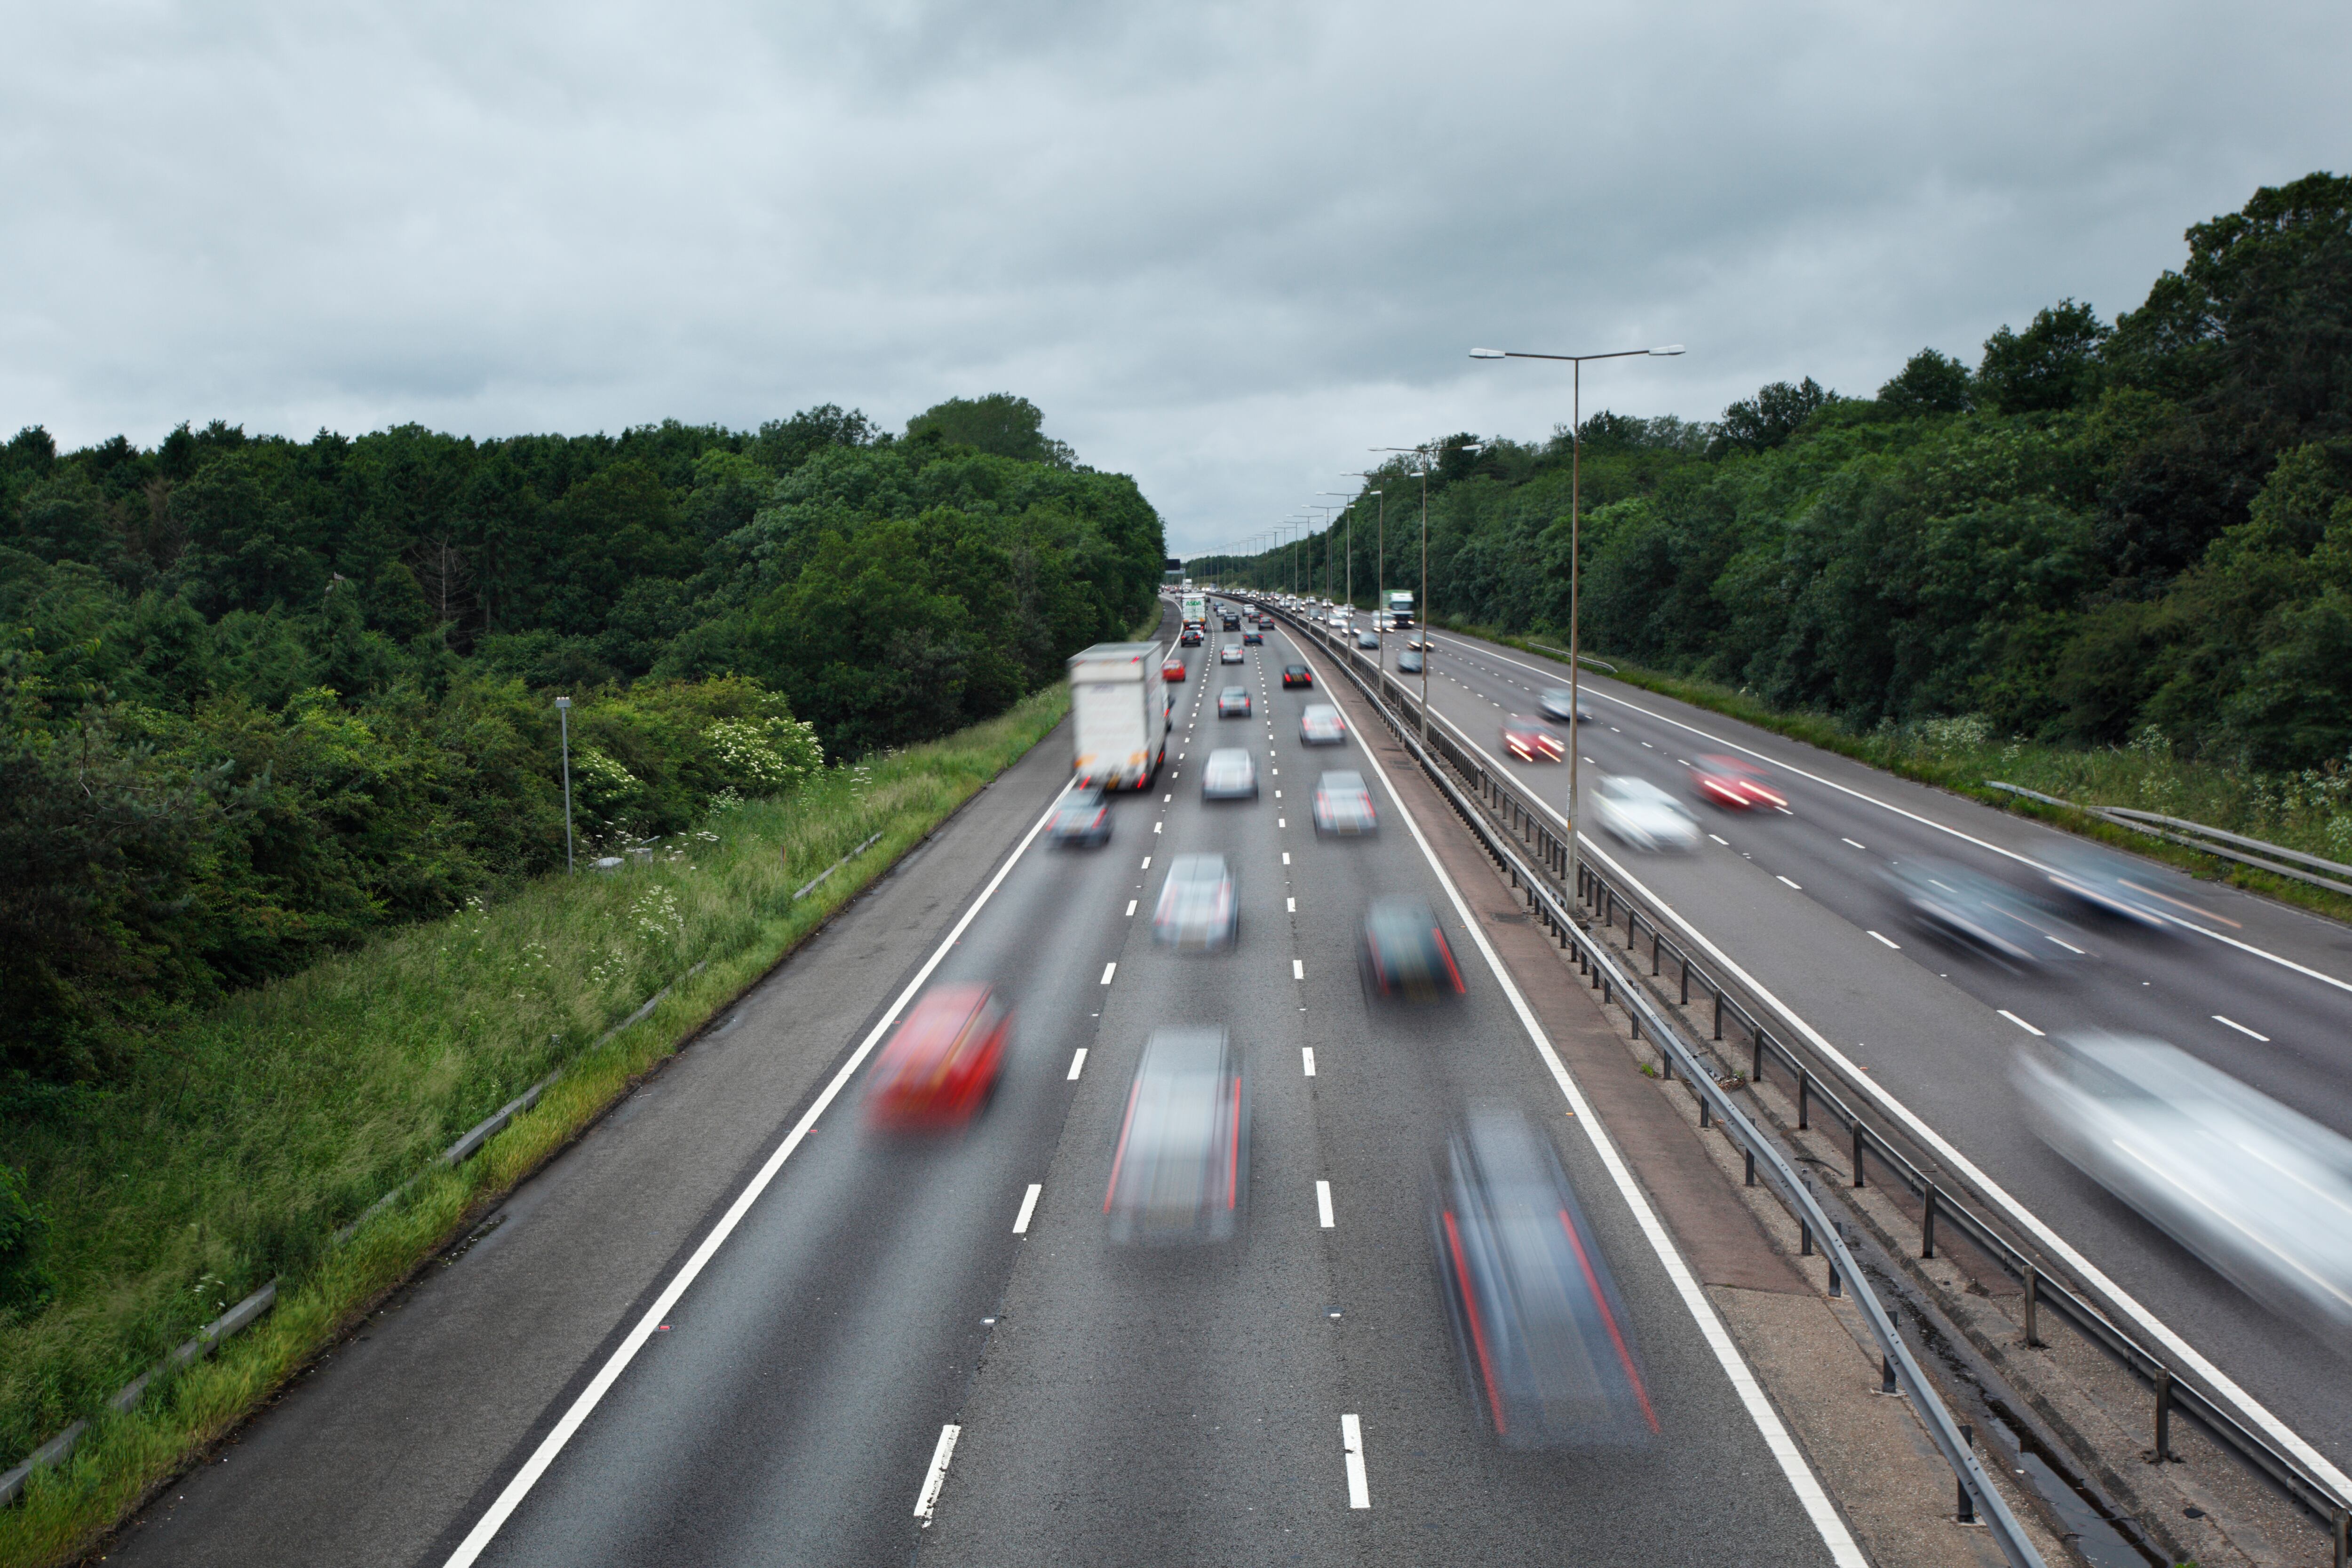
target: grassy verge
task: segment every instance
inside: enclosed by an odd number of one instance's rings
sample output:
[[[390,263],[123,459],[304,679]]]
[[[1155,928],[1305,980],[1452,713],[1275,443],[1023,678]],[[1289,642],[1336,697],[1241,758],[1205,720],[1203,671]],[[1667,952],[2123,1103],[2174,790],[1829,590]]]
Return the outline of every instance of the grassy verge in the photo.
[[[21,1505],[0,1515],[0,1566],[52,1563],[81,1550],[302,1365],[366,1306],[456,1236],[473,1215],[556,1152],[625,1089],[1058,721],[1068,702],[1058,686],[951,738],[831,772],[787,798],[723,811],[624,874],[544,879],[501,904],[408,930],[230,1002],[174,1033],[135,1080],[0,1133],[48,1215],[55,1299],[39,1313],[0,1326],[0,1468],[103,1400],[229,1303],[275,1275],[282,1279],[277,1309],[215,1357],[154,1387],[132,1414],[103,1413],[69,1462],[34,1479]],[[454,1172],[433,1160],[458,1134],[556,1067],[563,1075],[536,1106]],[[424,1171],[406,1196],[339,1247],[331,1237],[377,1197]],[[798,903],[791,892],[877,831],[881,841]],[[664,984],[673,987],[648,1017],[599,1044],[598,1038]]]
[[[2335,919],[2352,921],[2352,899],[2148,837],[2074,811],[2052,807],[1985,787],[1986,779],[1997,779],[2089,805],[2136,808],[2196,821],[2340,861],[2352,862],[2352,768],[2273,774],[2179,756],[2160,733],[2145,733],[2127,745],[2082,749],[1994,736],[1984,721],[1969,715],[1859,730],[1824,713],[1780,710],[1744,690],[1612,660],[1617,679],[1977,800],[2168,863],[2206,879],[2224,881]],[[1447,619],[1448,628],[1557,659],[1566,635],[1525,636]]]

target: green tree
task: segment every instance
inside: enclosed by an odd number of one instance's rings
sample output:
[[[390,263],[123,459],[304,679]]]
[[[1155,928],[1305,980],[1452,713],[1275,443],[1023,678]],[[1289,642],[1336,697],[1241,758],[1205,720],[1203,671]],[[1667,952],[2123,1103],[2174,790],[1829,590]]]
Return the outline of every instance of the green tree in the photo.
[[[1005,392],[971,399],[953,397],[909,419],[906,433],[909,441],[934,440],[946,444],[966,446],[994,456],[1066,468],[1075,466],[1075,456],[1066,444],[1043,435],[1043,413],[1028,400]]]
[[[2024,333],[2017,333],[2005,324],[1987,340],[1976,380],[1977,396],[1990,408],[2008,415],[2069,408],[2095,397],[2100,379],[2100,350],[2114,330],[2099,321],[2091,306],[2066,300],[2038,312]]]

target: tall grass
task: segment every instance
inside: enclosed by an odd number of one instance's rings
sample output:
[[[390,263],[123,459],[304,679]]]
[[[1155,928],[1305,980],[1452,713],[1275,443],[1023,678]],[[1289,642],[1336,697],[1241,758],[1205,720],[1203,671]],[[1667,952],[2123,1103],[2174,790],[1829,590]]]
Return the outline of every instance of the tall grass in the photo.
[[[22,1505],[0,1516],[0,1564],[45,1563],[79,1550],[280,1383],[373,1298],[397,1282],[479,1209],[546,1158],[625,1089],[1061,719],[1067,693],[1057,686],[958,736],[828,772],[786,798],[726,808],[622,872],[542,879],[505,902],[400,932],[225,1004],[159,1041],[134,1079],[0,1132],[51,1221],[46,1257],[58,1293],[41,1311],[0,1326],[0,1468],[79,1416],[102,1415],[69,1463],[36,1478]],[[276,1275],[280,1304],[252,1331],[156,1390],[129,1416],[101,1412],[103,1399],[220,1310]],[[437,1166],[434,1156],[467,1128],[557,1067],[563,1075],[540,1103],[457,1172]],[[339,1247],[332,1235],[387,1191],[421,1175],[404,1199]],[[798,903],[791,892],[877,831],[882,841]],[[598,1039],[665,984],[672,989],[648,1018],[599,1044]]]
[[[2145,810],[2204,824],[2352,864],[2352,760],[2299,773],[2265,773],[2203,757],[2185,757],[2153,726],[2120,746],[2063,746],[1998,735],[1983,717],[1965,714],[1858,729],[1824,713],[1777,709],[1745,689],[1641,668],[1620,661],[1613,678],[2017,813],[2030,815],[2338,918],[2352,919],[2352,899],[2167,844],[2077,813],[2058,811],[1984,787],[1989,779],[2016,784],[2084,805]],[[1449,621],[1454,629],[1549,657],[1566,637],[1517,636]]]

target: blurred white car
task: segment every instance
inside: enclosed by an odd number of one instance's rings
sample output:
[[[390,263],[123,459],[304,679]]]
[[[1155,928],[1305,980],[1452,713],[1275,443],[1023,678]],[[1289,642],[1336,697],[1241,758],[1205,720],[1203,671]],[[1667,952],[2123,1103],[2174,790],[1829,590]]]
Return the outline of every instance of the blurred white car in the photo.
[[[1311,745],[1344,743],[1346,737],[1345,722],[1338,709],[1329,703],[1308,704],[1300,714],[1300,739],[1302,743]]]
[[[1231,946],[1237,937],[1238,908],[1234,879],[1223,855],[1189,854],[1174,858],[1153,913],[1153,934],[1156,942],[1185,951],[1213,952]]]
[[[2027,1117],[2053,1150],[2242,1289],[2339,1343],[2352,1326],[2352,1142],[2168,1044],[2145,1037],[2084,1032],[2034,1042],[2017,1058],[2014,1077]]]
[[[1213,750],[1203,766],[1202,784],[1202,799],[1209,800],[1255,799],[1259,793],[1254,761],[1248,750],[1234,747]]]
[[[1352,771],[1332,771],[1321,774],[1313,795],[1313,822],[1317,835],[1360,836],[1377,832],[1378,821],[1370,795],[1360,774]]]
[[[1637,777],[1620,774],[1605,778],[1594,791],[1592,808],[1597,825],[1619,841],[1634,849],[1690,851],[1697,848],[1702,832],[1694,816],[1681,803],[1660,787]]]

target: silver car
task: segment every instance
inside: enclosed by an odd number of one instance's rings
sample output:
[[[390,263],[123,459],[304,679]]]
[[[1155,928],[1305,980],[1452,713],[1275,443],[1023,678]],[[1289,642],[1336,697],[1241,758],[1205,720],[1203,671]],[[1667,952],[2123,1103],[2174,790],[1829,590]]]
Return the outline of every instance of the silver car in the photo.
[[[1213,952],[1231,946],[1238,935],[1238,905],[1234,880],[1223,855],[1189,854],[1174,858],[1153,913],[1153,934],[1156,942],[1185,951]]]
[[[1246,749],[1233,747],[1214,749],[1204,763],[1202,777],[1202,793],[1203,800],[1256,799],[1259,793],[1253,756]]]
[[[1317,835],[1354,836],[1369,835],[1377,832],[1377,816],[1368,787],[1360,773],[1352,771],[1334,771],[1322,773],[1313,795],[1313,821]]]
[[[1694,816],[1682,803],[1656,785],[1640,778],[1621,774],[1605,778],[1596,789],[1592,803],[1596,823],[1620,842],[1640,851],[1696,849],[1702,833]]]
[[[1220,652],[1220,664],[1241,664],[1246,662],[1246,656],[1242,645],[1236,642],[1228,642],[1222,647]]]
[[[1327,703],[1308,704],[1301,712],[1299,733],[1301,743],[1309,745],[1339,744],[1346,741],[1346,724],[1337,707]]]
[[[1237,1233],[1245,1215],[1250,1159],[1248,1085],[1240,1057],[1223,1028],[1163,1028],[1151,1035],[1139,1065],[1113,1157],[1105,1204],[1111,1242],[1119,1245],[1177,1245],[1226,1240]]]

